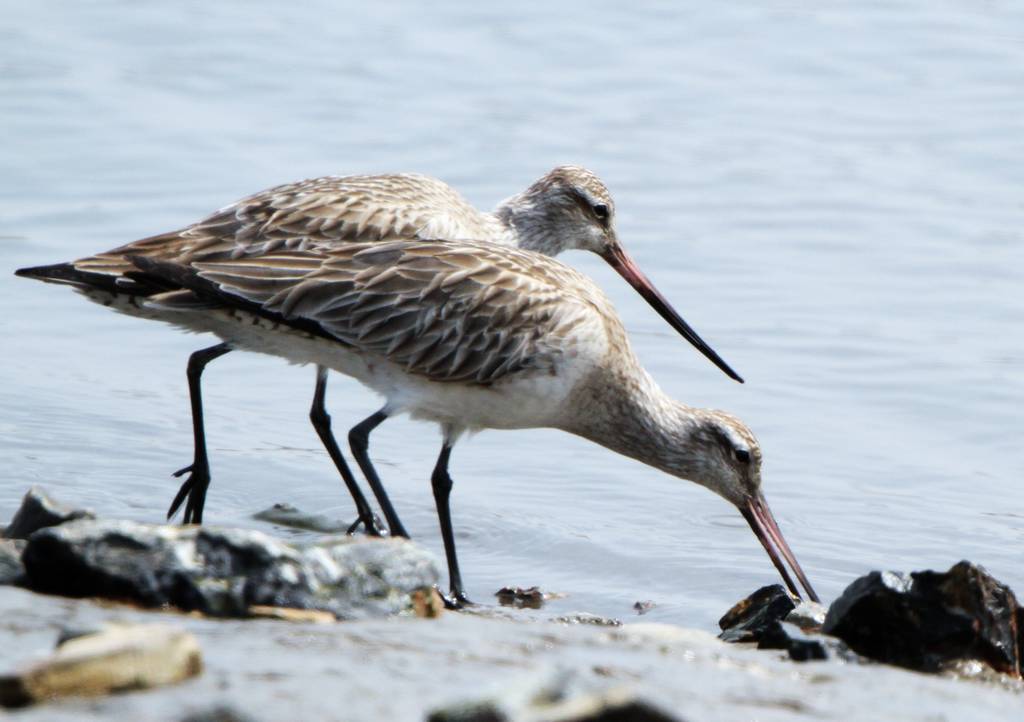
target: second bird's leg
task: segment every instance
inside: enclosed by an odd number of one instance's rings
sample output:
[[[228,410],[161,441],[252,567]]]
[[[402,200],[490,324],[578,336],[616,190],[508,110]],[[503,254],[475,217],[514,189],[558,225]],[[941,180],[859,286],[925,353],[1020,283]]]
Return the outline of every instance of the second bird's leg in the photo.
[[[389,417],[387,413],[382,409],[361,422],[351,429],[349,433],[349,443],[354,456],[369,484],[384,514],[388,524],[391,536],[409,538],[408,534],[397,515],[368,455],[369,433]]]
[[[358,519],[347,531],[351,534],[361,523],[370,536],[381,536],[382,528],[344,458],[331,430],[331,418],[325,408],[325,395],[328,369],[318,365],[316,387],[310,414],[310,419],[318,435],[344,481],[351,495],[356,507]]]
[[[446,605],[457,608],[472,603],[465,595],[458,564],[450,512],[449,499],[453,483],[448,471],[449,460],[452,447],[446,439],[443,445],[431,478],[433,492],[437,509],[444,545],[449,574],[449,586],[452,599],[445,599]]]
[[[201,376],[207,363],[231,351],[231,347],[226,343],[220,343],[193,353],[188,360],[187,375],[192,415],[194,442],[194,456],[192,464],[173,473],[176,478],[188,473],[188,478],[183,482],[168,511],[167,518],[171,519],[187,496],[183,522],[201,524],[206,492],[211,480],[206,446],[201,391]]]

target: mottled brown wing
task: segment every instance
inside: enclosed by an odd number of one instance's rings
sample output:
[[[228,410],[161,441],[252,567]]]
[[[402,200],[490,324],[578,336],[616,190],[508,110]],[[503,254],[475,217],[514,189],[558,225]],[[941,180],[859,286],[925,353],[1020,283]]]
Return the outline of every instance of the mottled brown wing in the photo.
[[[311,179],[272,188],[253,195],[224,208],[184,229],[151,237],[73,262],[78,270],[119,276],[133,269],[126,256],[140,256],[181,263],[199,256],[211,257],[219,255],[234,258],[272,253],[282,249],[302,251],[349,242],[366,242],[384,239],[475,238],[490,240],[496,230],[452,188],[438,179],[412,174],[366,176],[342,176]]]
[[[292,251],[225,261],[195,261],[191,267],[223,297],[236,297],[295,323],[314,324],[345,345],[383,356],[410,372],[438,381],[468,381],[487,385],[509,374],[528,370],[551,373],[573,343],[572,329],[595,311],[584,295],[566,292],[565,280],[579,281],[582,277],[556,261],[532,253],[480,243],[420,242],[401,241],[370,244],[350,244],[326,251]]]

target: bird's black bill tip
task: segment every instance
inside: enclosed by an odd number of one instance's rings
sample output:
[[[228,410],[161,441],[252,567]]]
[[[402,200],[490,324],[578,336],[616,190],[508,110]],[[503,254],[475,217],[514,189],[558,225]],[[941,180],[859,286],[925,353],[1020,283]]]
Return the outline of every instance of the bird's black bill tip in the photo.
[[[615,243],[603,254],[604,258],[672,327],[729,377],[740,383],[744,383],[743,378],[728,365],[686,322],[660,293],[619,244]]]

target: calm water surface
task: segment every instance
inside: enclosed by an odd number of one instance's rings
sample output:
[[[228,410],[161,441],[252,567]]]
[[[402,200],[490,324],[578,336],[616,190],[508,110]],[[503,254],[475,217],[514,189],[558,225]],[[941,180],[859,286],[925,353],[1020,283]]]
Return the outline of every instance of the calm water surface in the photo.
[[[748,421],[764,445],[766,490],[789,541],[826,600],[867,569],[941,568],[969,557],[1024,593],[1024,483],[1019,470],[1024,424],[1024,13],[1016,2],[920,2],[831,4],[818,10],[797,3],[667,4],[650,9],[583,2],[511,6],[305,3],[17,3],[0,30],[0,290],[5,315],[0,396],[0,519],[9,517],[29,483],[105,514],[158,522],[178,485],[169,473],[190,461],[191,438],[184,371],[187,355],[210,341],[111,313],[62,289],[12,277],[19,266],[66,260],[187,223],[243,195],[282,182],[322,174],[413,170],[442,177],[488,208],[560,162],[582,163],[600,173],[617,197],[619,236],[668,297],[749,383],[735,385],[684,343],[598,258],[576,253],[564,259],[599,280],[616,303],[642,359],[666,390],[688,403],[728,409]],[[453,460],[455,522],[469,591],[483,601],[502,584],[537,585],[569,595],[555,607],[627,617],[638,598],[659,604],[646,618],[709,627],[734,600],[777,577],[739,515],[712,494],[557,431],[487,432],[457,447]],[[255,355],[233,354],[211,365],[204,379],[214,476],[207,508],[209,522],[259,526],[249,515],[279,500],[349,519],[352,506],[307,420],[314,372]],[[440,438],[433,426],[396,419],[375,432],[372,451],[412,534],[441,554],[428,479]],[[333,379],[328,405],[342,430],[377,409],[380,400],[348,379]]]

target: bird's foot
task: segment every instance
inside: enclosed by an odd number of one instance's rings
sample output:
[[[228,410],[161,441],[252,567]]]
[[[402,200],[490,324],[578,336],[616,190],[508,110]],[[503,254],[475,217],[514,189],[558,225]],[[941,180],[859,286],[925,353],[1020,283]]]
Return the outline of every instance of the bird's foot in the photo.
[[[360,526],[363,526],[367,535],[374,537],[381,537],[388,536],[387,531],[383,523],[377,516],[371,512],[368,516],[364,515],[359,517],[348,529],[346,533],[351,536],[358,530]]]
[[[460,610],[467,607],[476,605],[468,598],[462,590],[454,590],[447,594],[443,592],[435,584],[435,588],[440,596],[447,610]]]
[[[201,524],[206,492],[211,481],[208,464],[194,462],[172,474],[177,478],[187,473],[189,474],[181,486],[170,506],[167,515],[168,520],[173,517],[183,502],[186,502],[182,524]]]

